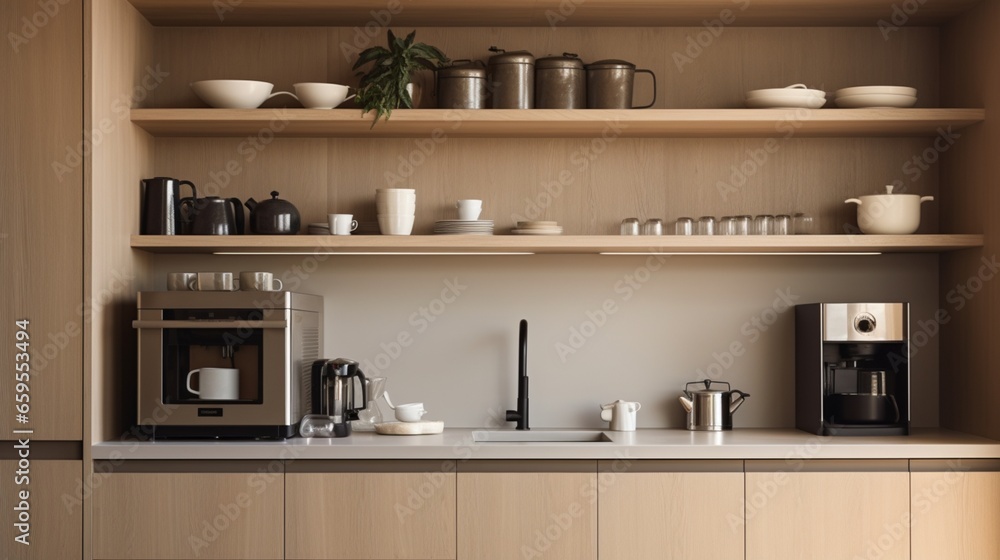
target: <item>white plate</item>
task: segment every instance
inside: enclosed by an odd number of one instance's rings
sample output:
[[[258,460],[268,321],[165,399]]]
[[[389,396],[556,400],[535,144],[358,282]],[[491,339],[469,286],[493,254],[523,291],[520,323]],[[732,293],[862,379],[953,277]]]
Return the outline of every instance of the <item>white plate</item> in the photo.
[[[845,88],[836,91],[836,97],[844,97],[853,95],[876,94],[882,94],[905,95],[915,97],[919,94],[916,88],[901,86],[862,86]]]
[[[752,98],[777,94],[782,95],[795,95],[825,98],[827,93],[823,90],[809,89],[801,84],[796,84],[801,87],[790,86],[785,88],[773,88],[753,90],[747,92],[746,98]]]
[[[533,229],[512,229],[511,232],[517,235],[558,235],[562,233],[562,228],[554,229],[543,229],[535,228]]]
[[[774,95],[763,96],[746,99],[746,106],[753,109],[774,108],[800,108],[817,109],[823,107],[826,103],[826,99],[818,97],[812,96],[774,94]]]
[[[865,94],[861,95],[854,95],[843,97],[837,97],[836,102],[837,106],[844,108],[909,108],[916,104],[918,98],[910,96],[891,94]]]

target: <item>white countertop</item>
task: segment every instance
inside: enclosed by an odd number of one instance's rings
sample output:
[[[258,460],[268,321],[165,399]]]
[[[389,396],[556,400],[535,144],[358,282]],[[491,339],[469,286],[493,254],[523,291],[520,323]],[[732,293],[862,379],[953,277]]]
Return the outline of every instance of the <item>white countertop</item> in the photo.
[[[93,445],[91,454],[95,460],[244,460],[297,459],[392,460],[421,459],[456,460],[494,459],[615,459],[623,457],[642,459],[908,459],[1000,458],[1000,442],[962,433],[938,429],[916,429],[908,436],[878,437],[837,437],[819,436],[792,429],[737,429],[726,432],[692,432],[682,429],[641,429],[635,432],[606,432],[612,442],[565,443],[473,442],[473,429],[446,429],[441,435],[387,436],[366,432],[356,432],[348,438],[291,439],[284,441],[200,441],[110,442]]]

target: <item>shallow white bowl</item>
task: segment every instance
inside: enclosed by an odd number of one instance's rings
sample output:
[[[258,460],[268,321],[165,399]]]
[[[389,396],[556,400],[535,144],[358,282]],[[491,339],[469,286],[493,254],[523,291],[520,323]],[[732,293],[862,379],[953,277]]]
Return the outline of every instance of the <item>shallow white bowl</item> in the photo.
[[[836,99],[836,104],[842,108],[909,108],[916,104],[917,98],[913,96],[892,94],[863,94],[838,97]]]
[[[239,108],[244,109],[257,108],[272,95],[273,84],[266,82],[247,80],[204,80],[191,83],[190,86],[197,96],[209,105],[215,108]]]
[[[872,94],[882,94],[905,95],[915,97],[918,95],[917,88],[902,86],[861,86],[845,88],[835,91],[838,98],[844,96]]]
[[[772,94],[770,95],[760,96],[746,99],[746,106],[749,108],[800,108],[817,109],[823,107],[826,103],[826,99],[821,97],[797,95]]]
[[[348,96],[349,91],[349,87],[345,85],[330,83],[297,83],[293,85],[295,91],[296,97],[305,108],[322,109],[331,109],[354,97],[354,95]]]
[[[774,88],[754,90],[748,91],[746,95],[747,99],[764,96],[769,96],[774,94],[783,95],[793,95],[826,98],[826,92],[822,90],[809,89],[805,88],[792,88]]]

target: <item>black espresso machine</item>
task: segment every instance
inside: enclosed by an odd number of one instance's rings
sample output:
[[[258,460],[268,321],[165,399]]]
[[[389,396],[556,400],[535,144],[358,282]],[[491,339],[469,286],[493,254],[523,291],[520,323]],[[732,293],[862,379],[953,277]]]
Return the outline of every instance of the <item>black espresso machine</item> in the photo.
[[[908,435],[910,418],[910,383],[908,303],[816,303],[796,306],[796,385],[796,428],[820,435],[860,436],[865,435]]]

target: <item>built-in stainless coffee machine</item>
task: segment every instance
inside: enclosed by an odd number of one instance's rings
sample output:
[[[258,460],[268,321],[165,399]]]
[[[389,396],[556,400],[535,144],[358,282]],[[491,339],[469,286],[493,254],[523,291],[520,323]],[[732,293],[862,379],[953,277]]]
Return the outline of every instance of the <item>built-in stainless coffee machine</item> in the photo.
[[[311,408],[311,366],[322,354],[323,301],[320,296],[287,292],[236,291],[167,291],[138,293],[138,318],[133,324],[138,331],[138,427],[155,438],[288,438],[295,435],[299,421]]]
[[[909,336],[908,303],[816,303],[796,306],[796,428],[820,435],[907,435],[909,431],[910,409],[910,366],[907,348]]]

